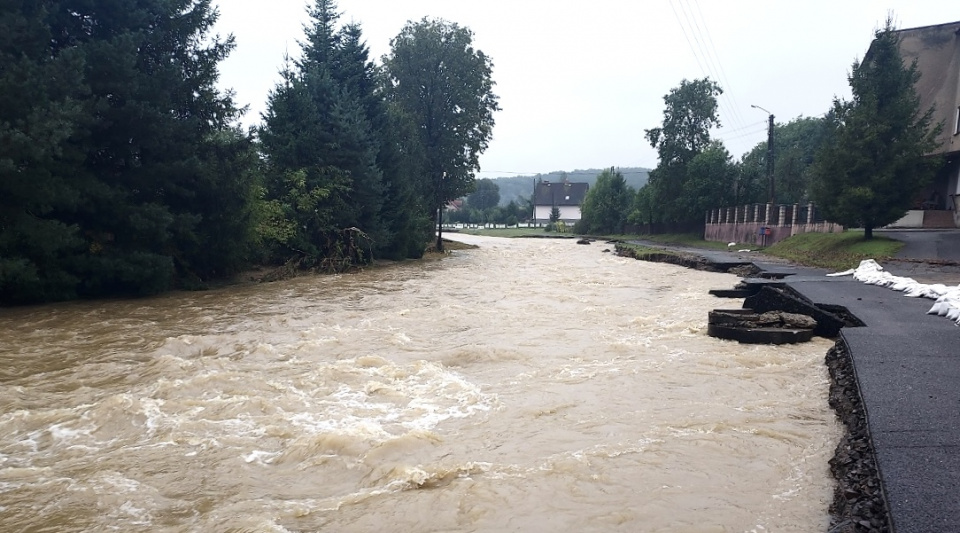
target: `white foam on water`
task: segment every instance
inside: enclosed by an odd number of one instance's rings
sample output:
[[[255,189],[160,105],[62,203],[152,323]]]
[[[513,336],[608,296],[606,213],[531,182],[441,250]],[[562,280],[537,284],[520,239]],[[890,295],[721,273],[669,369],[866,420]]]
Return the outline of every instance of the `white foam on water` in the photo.
[[[49,417],[57,421],[30,432],[20,444],[34,454],[44,447],[45,435],[49,435],[57,446],[79,453],[117,446],[135,450],[160,437],[164,445],[183,447],[183,456],[193,457],[206,450],[224,446],[237,447],[244,462],[269,466],[283,451],[257,447],[256,442],[266,434],[294,437],[299,434],[336,434],[356,437],[373,445],[413,432],[433,430],[445,420],[468,417],[490,410],[499,401],[459,375],[435,363],[421,361],[400,366],[376,355],[317,365],[315,361],[284,360],[293,370],[308,367],[312,370],[283,378],[273,375],[270,380],[246,382],[251,394],[229,394],[232,375],[218,368],[230,362],[211,357],[196,365],[178,356],[168,356],[167,363],[190,372],[179,377],[160,378],[147,389],[112,395],[93,405],[84,405]],[[112,440],[96,440],[94,433],[98,427],[94,420],[111,424]],[[0,424],[20,418],[37,419],[37,412],[4,414]],[[194,343],[194,337],[179,338],[179,342]],[[272,351],[274,346],[259,345]],[[329,385],[339,382],[332,391]]]
[[[153,517],[151,513],[145,509],[138,507],[129,501],[125,501],[118,509],[120,513],[133,520],[128,521],[132,525],[150,525],[153,521]]]
[[[113,493],[136,493],[142,489],[144,485],[138,481],[124,476],[116,472],[104,472],[99,479],[100,483],[98,488],[102,488],[106,487]]]
[[[148,398],[141,398],[139,403],[141,407],[141,413],[146,416],[145,426],[151,435],[155,435],[159,429],[163,426],[167,417],[163,414],[162,408],[165,403],[164,399]],[[173,386],[176,387],[180,383],[174,382]]]
[[[381,439],[397,434],[397,428],[420,431],[431,430],[444,421],[453,418],[464,418],[489,410],[499,402],[495,396],[483,393],[480,388],[459,375],[435,363],[421,361],[410,365],[398,366],[381,359],[368,358],[361,360],[343,360],[333,364],[341,375],[345,374],[350,382],[342,383],[325,397],[313,398],[313,401],[324,404],[325,409],[305,411],[291,416],[292,422],[312,432],[338,432],[370,438]]]
[[[272,452],[260,450],[254,450],[251,452],[242,456],[246,463],[251,463],[255,462],[262,465],[270,464],[276,458],[283,454],[279,452]]]

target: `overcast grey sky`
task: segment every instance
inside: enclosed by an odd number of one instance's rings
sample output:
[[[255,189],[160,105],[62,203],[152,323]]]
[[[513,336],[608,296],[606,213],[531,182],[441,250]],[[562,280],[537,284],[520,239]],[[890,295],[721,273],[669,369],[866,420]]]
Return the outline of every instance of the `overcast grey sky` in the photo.
[[[960,21],[960,3],[944,0],[810,0],[799,2],[767,0],[595,0],[591,2],[553,0],[339,0],[342,22],[359,21],[373,60],[389,52],[389,42],[409,19],[440,18],[471,28],[477,47],[493,59],[493,76],[502,109],[497,115],[493,141],[480,159],[482,178],[591,168],[639,166],[654,168],[657,156],[644,138],[644,130],[661,125],[664,95],[683,80],[711,76],[726,91],[720,99],[721,128],[714,132],[736,159],[766,138],[766,113],[750,105],[769,109],[778,122],[826,113],[834,97],[850,97],[846,77],[854,60],[862,57],[876,30],[891,11],[901,28]],[[216,0],[221,16],[215,32],[235,34],[238,48],[221,66],[221,86],[234,89],[238,103],[251,107],[243,123],[258,124],[270,89],[277,83],[285,51],[297,57],[309,0]]]

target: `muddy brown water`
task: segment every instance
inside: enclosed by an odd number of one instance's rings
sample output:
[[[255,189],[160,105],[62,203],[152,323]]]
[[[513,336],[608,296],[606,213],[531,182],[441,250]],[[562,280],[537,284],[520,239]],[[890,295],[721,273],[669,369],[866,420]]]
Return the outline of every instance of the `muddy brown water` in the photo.
[[[571,241],[485,238],[455,235],[482,248],[455,252],[440,262],[415,262],[348,275],[305,277],[289,281],[132,301],[87,302],[0,311],[0,531],[545,531],[663,531],[810,532],[826,530],[833,483],[827,464],[841,433],[827,402],[828,379],[822,358],[832,343],[823,339],[796,346],[747,346],[706,336],[707,311],[741,303],[709,296],[708,289],[732,287],[736,277],[615,257],[600,243],[581,247]]]

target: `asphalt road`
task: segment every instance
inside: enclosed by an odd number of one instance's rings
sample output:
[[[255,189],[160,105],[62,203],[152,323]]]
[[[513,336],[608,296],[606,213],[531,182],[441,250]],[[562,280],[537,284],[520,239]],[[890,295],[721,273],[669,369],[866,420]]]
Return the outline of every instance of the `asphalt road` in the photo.
[[[891,518],[897,533],[960,531],[960,440],[960,328],[947,318],[926,314],[934,301],[907,297],[891,289],[865,284],[848,277],[822,279],[803,277],[787,283],[815,303],[842,305],[864,322],[866,327],[844,328],[841,333],[852,358]]]
[[[906,244],[897,255],[897,258],[960,261],[960,230],[952,229],[942,230],[876,230],[876,234],[902,241]]]

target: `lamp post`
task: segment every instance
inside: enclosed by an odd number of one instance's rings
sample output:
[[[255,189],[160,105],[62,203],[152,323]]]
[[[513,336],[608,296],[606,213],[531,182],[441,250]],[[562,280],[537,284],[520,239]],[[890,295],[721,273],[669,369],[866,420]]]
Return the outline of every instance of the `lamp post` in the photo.
[[[751,105],[752,108],[758,109],[768,114],[769,118],[768,130],[767,155],[767,167],[769,194],[769,199],[767,203],[774,204],[776,199],[774,175],[774,147],[773,143],[774,139],[774,115],[766,109],[756,105]]]
[[[443,172],[440,177],[438,185],[438,200],[439,198],[438,207],[438,231],[437,235],[436,248],[438,252],[443,252],[442,233],[442,217],[444,205],[442,185],[443,187],[443,181],[446,176],[446,172]]]

